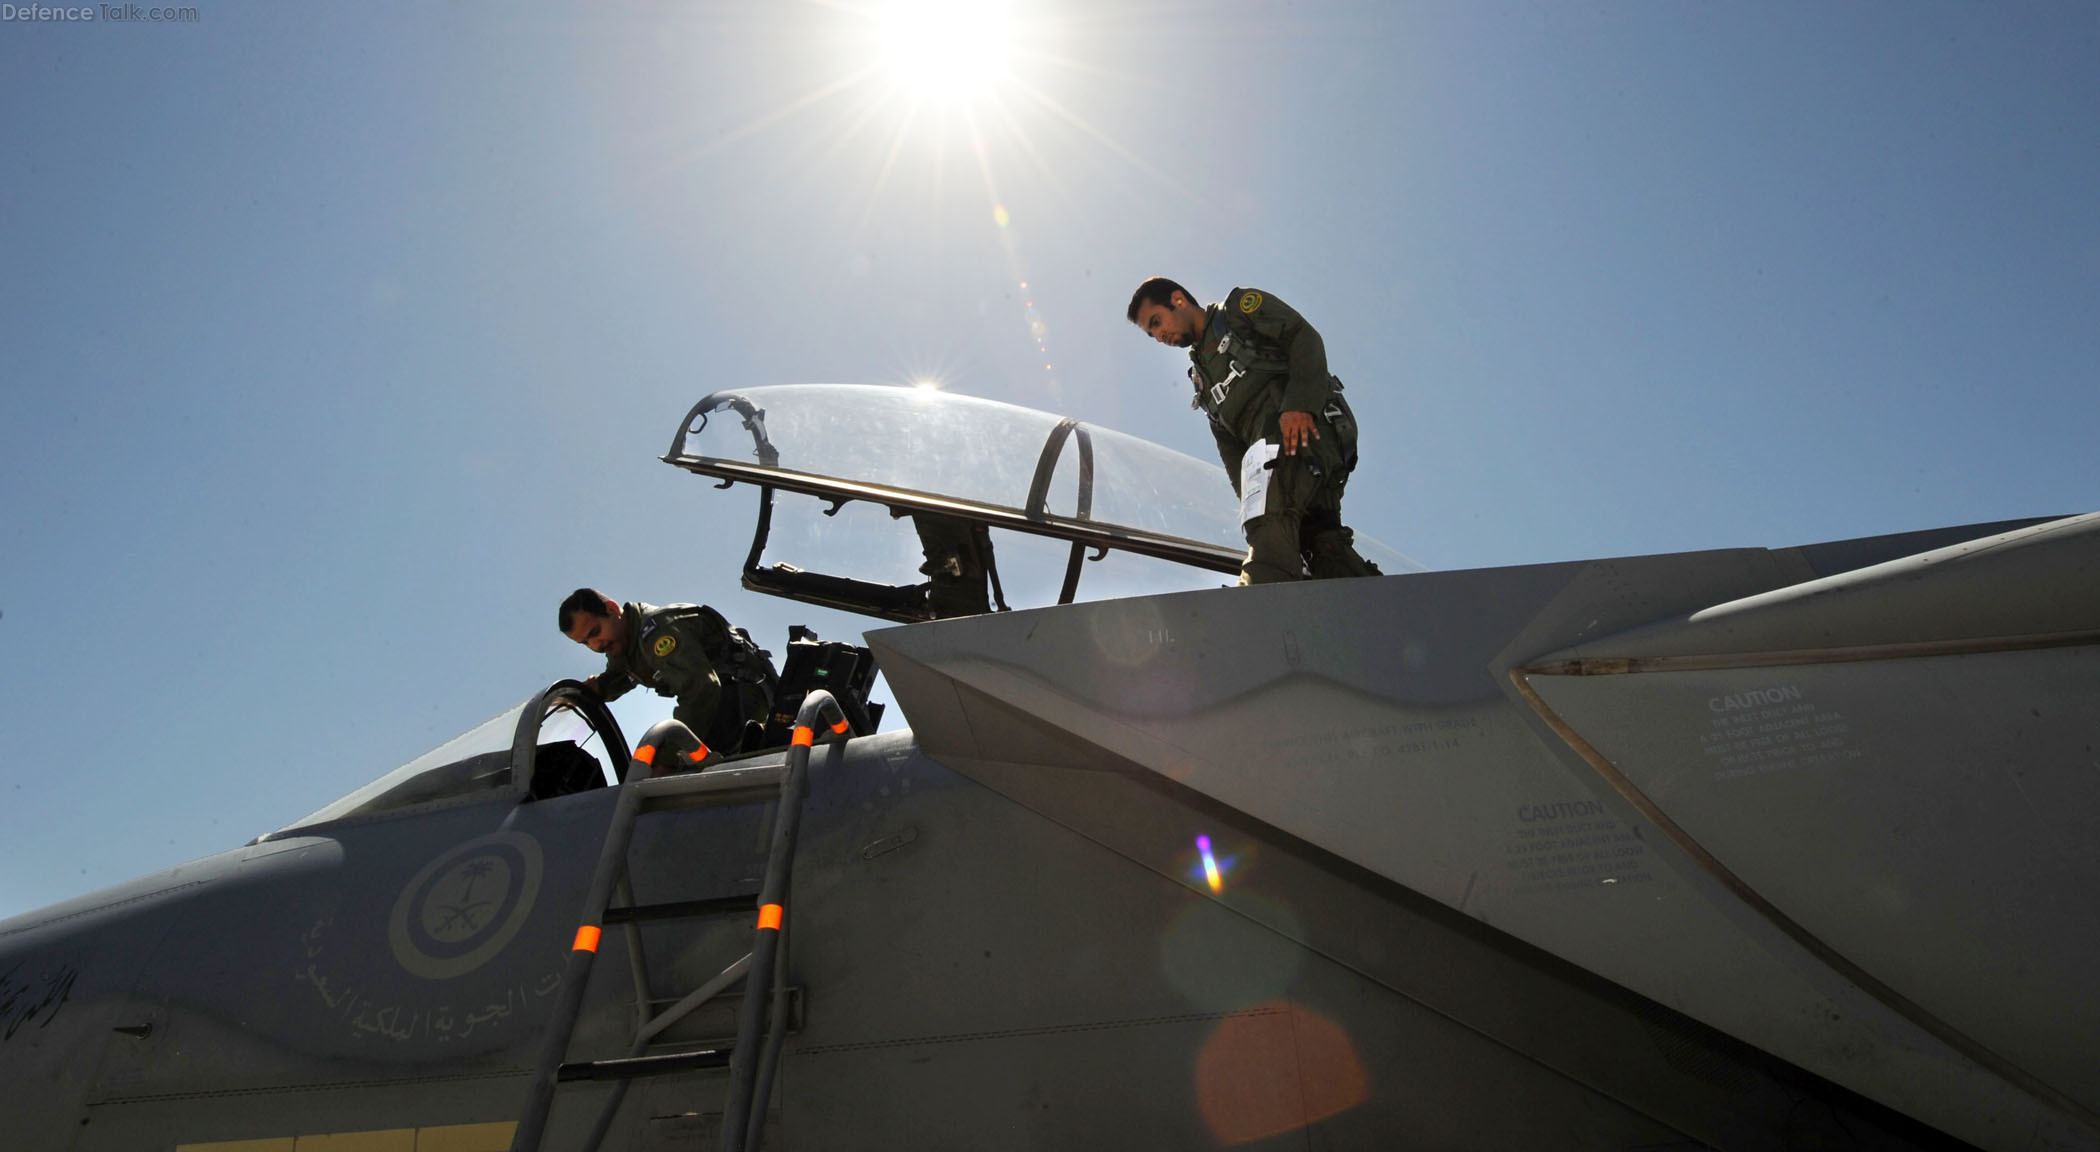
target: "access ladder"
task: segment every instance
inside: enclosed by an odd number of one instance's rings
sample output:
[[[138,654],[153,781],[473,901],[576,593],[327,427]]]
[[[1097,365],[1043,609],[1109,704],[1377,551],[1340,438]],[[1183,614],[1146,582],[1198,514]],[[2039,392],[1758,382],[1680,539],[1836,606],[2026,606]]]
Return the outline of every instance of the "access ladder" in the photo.
[[[540,1152],[558,1083],[581,1079],[612,1079],[616,1084],[581,1152],[595,1152],[609,1131],[632,1077],[728,1066],[730,1079],[718,1145],[725,1152],[757,1148],[789,1015],[784,967],[785,911],[810,756],[818,725],[843,736],[852,728],[832,694],[813,689],[798,709],[787,756],[782,764],[649,778],[658,757],[702,758],[706,751],[681,723],[665,720],[646,733],[627,769],[592,880],[526,1104],[511,1144],[511,1152]],[[778,798],[763,884],[758,895],[635,908],[627,884],[628,848],[640,814],[671,807],[748,803]],[[663,916],[697,915],[756,907],[757,914],[752,951],[652,1018],[638,922]],[[637,1033],[627,1058],[564,1063],[605,923],[623,924],[637,999]],[[654,1056],[642,1055],[650,1042],[667,1028],[741,980],[744,990],[733,1047]],[[617,888],[624,906],[608,907]]]

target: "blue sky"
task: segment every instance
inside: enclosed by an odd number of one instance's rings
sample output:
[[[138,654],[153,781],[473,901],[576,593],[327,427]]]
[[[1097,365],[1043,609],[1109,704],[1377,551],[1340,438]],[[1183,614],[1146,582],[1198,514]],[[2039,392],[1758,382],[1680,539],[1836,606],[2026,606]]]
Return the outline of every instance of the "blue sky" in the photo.
[[[1437,569],[1818,540],[2100,507],[2091,437],[2100,416],[2100,8],[2081,3],[1162,3],[1037,0],[1017,5],[1008,68],[971,92],[920,99],[879,47],[886,3],[249,5],[199,0],[195,23],[0,21],[0,765],[0,916],[26,910],[237,844],[296,818],[592,661],[553,629],[554,603],[580,582],[632,599],[710,601],[775,645],[794,621],[848,637],[858,621],[737,590],[752,505],[656,461],[690,402],[724,385],[940,378],[948,389],[1063,412],[1209,457],[1176,354],[1146,342],[1121,317],[1135,282],[1164,272],[1213,299],[1244,283],[1289,301],[1320,328],[1365,429],[1349,522]]]

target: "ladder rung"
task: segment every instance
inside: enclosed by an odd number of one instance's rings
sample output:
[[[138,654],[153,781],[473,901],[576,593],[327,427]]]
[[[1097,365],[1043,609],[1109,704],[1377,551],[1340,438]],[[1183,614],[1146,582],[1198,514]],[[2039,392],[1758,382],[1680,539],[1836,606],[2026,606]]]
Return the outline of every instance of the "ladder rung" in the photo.
[[[729,1065],[733,1049],[724,1048],[682,1053],[561,1064],[557,1080],[564,1082],[583,1080],[618,1080],[707,1069],[724,1068]]]
[[[645,802],[692,796],[703,796],[711,793],[759,790],[776,793],[785,775],[785,765],[777,763],[743,768],[717,768],[700,772],[675,774],[643,780],[631,785]]]
[[[603,925],[635,923],[753,911],[757,909],[757,892],[713,898],[625,907],[608,908],[604,914]]]

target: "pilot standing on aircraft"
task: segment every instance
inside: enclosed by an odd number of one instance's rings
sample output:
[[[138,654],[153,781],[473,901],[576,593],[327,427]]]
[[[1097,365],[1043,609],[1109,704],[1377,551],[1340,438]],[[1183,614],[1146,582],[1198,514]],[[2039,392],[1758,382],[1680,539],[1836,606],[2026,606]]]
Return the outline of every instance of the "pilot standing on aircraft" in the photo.
[[[1158,342],[1189,349],[1195,405],[1207,415],[1220,457],[1241,503],[1241,520],[1249,548],[1241,569],[1240,584],[1380,574],[1353,547],[1353,532],[1342,524],[1340,512],[1345,483],[1357,460],[1357,427],[1338,380],[1328,372],[1322,338],[1296,311],[1258,290],[1235,288],[1224,303],[1198,307],[1189,291],[1170,279],[1155,277],[1139,285],[1130,302],[1126,317]]]
[[[769,653],[757,647],[744,629],[731,627],[719,613],[707,606],[680,604],[658,607],[637,602],[617,603],[594,589],[580,588],[560,604],[559,627],[568,638],[608,657],[606,669],[584,681],[604,700],[613,700],[644,683],[661,695],[678,699],[673,715],[700,737],[710,751],[725,757],[756,748],[779,682]]]

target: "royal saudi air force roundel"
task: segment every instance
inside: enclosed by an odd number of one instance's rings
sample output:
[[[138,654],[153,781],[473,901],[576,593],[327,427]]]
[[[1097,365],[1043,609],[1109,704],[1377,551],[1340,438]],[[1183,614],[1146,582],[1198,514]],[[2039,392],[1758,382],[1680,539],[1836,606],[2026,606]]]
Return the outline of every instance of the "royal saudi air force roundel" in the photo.
[[[395,957],[408,972],[428,980],[450,979],[475,970],[501,953],[523,926],[534,905],[540,884],[542,868],[540,847],[534,837],[507,830],[467,841],[438,856],[421,869],[401,891],[392,909],[388,935]]]
[[[652,652],[659,659],[667,657],[675,650],[677,642],[674,636],[664,635],[657,638],[652,645]]]
[[[1238,305],[1239,310],[1245,314],[1252,314],[1259,310],[1263,302],[1263,296],[1258,291],[1247,291],[1239,298]]]

